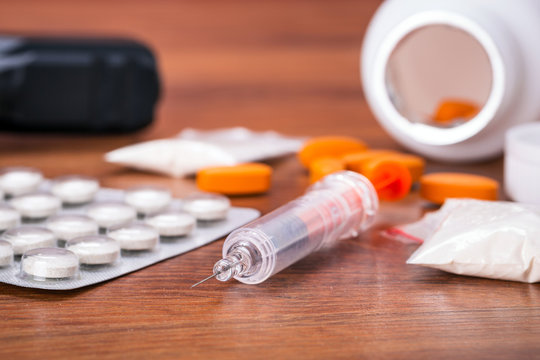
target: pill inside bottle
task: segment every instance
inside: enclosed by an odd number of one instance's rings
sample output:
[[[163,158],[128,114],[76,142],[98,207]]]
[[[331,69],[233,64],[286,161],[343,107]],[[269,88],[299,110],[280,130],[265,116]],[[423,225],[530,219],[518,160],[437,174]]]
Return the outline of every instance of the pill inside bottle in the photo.
[[[86,236],[75,238],[67,242],[66,248],[76,254],[79,259],[80,264],[93,265],[101,265],[114,263],[120,257],[120,245],[113,239],[107,236],[97,235],[89,235],[91,236]]]
[[[9,242],[13,247],[14,255],[20,255],[27,251],[38,248],[55,246],[56,242],[56,237],[53,232],[45,228],[28,226],[26,227],[18,227],[7,230],[2,236],[2,240]]]
[[[56,236],[60,240],[67,241],[77,237],[88,235],[93,235],[98,233],[98,226],[96,222],[88,216],[67,214],[65,215],[59,215],[52,218],[48,221],[47,226]]]
[[[121,228],[108,233],[108,236],[112,238],[119,243],[122,250],[151,250],[159,243],[159,234],[157,230],[151,226],[140,224],[133,224]]]
[[[17,226],[20,221],[21,217],[19,213],[13,208],[9,206],[5,205],[0,205],[0,232],[10,228]]]
[[[99,183],[97,179],[91,177],[76,175],[71,175],[69,176],[63,176],[55,179],[52,184],[51,191],[54,195],[61,199],[63,203],[71,205],[83,204],[92,201],[92,200],[99,189]]]
[[[51,248],[39,248],[25,252],[21,260],[21,273],[22,277],[29,276],[35,280],[58,279],[71,278],[77,275],[79,267],[79,260],[74,253],[66,249],[49,247]]]
[[[61,202],[59,198],[47,193],[36,193],[19,196],[11,200],[11,204],[24,218],[33,219],[40,219],[48,217],[56,213],[61,207]]]
[[[176,236],[183,236],[192,232],[195,226],[196,220],[193,216],[187,213],[179,212],[165,212],[151,217],[146,220],[146,224],[147,224],[155,228],[161,236],[167,236],[171,237]]]
[[[209,193],[197,193],[189,196],[184,199],[183,209],[195,217],[196,219],[206,221],[211,221],[225,219],[230,208],[230,202],[228,198],[221,195]]]
[[[96,203],[89,206],[87,212],[87,216],[88,216],[98,223],[99,227],[105,229],[118,227],[129,223],[135,220],[137,215],[135,209],[128,205],[118,202],[105,202],[101,203]]]
[[[39,170],[29,167],[9,167],[1,170],[0,175],[0,187],[7,196],[17,196],[33,192],[37,190],[43,179],[43,175]]]
[[[2,267],[9,266],[13,261],[14,254],[13,247],[10,242],[9,242],[5,240],[0,240],[0,267]]]
[[[170,203],[172,199],[170,191],[164,188],[149,186],[138,186],[127,190],[125,196],[125,202],[136,209],[139,214],[152,214],[164,210]]]

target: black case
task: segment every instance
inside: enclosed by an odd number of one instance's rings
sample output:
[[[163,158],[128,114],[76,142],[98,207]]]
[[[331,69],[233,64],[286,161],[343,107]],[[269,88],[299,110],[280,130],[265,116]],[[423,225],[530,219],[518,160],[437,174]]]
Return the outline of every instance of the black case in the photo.
[[[36,37],[0,36],[0,129],[20,131],[91,132],[101,133],[110,132],[127,132],[139,129],[147,125],[152,121],[155,106],[159,96],[159,77],[155,58],[150,49],[142,44],[129,39]]]

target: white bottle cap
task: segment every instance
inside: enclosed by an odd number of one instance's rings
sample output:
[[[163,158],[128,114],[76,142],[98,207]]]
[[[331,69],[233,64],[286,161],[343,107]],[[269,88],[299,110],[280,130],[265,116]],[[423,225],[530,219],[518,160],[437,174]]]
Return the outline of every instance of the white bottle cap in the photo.
[[[13,261],[14,252],[11,243],[5,240],[0,240],[0,267],[2,267],[9,266]]]
[[[112,238],[120,244],[121,249],[126,250],[149,250],[154,248],[159,243],[159,234],[157,230],[151,226],[139,224],[134,224],[109,232],[108,236]]]
[[[120,246],[115,240],[106,236],[94,235],[75,238],[67,242],[66,248],[77,255],[81,264],[96,265],[110,264],[115,262],[120,256]]]
[[[140,214],[152,214],[164,210],[170,203],[172,199],[170,191],[164,188],[149,186],[137,186],[139,187],[134,187],[127,190],[125,196],[125,202],[136,209]]]
[[[36,219],[45,218],[54,214],[61,208],[61,203],[60,199],[50,194],[44,193],[36,193],[19,196],[11,200],[11,204],[24,218]]]
[[[195,217],[187,213],[179,212],[166,212],[153,216],[146,220],[147,224],[157,229],[161,236],[183,236],[188,234],[193,231],[196,221]]]
[[[61,199],[64,204],[83,204],[92,201],[92,200],[99,189],[99,184],[98,180],[92,177],[77,175],[70,175],[68,176],[64,176],[54,179],[51,189],[51,193]]]
[[[67,241],[77,237],[88,235],[93,235],[98,233],[98,226],[96,222],[88,216],[67,214],[65,215],[59,215],[52,218],[47,222],[47,228],[53,232],[58,239]]]
[[[508,196],[514,200],[525,203],[529,203],[540,204],[540,193],[539,189],[540,181],[540,123],[529,123],[512,127],[506,134],[505,151],[505,162],[504,177],[505,189]]]
[[[17,196],[33,192],[37,190],[43,179],[42,173],[36,169],[28,167],[9,167],[1,170],[0,175],[0,187],[6,195],[13,196]]]
[[[37,280],[48,279],[46,278],[57,279],[74,277],[77,273],[79,265],[79,261],[76,255],[72,252],[68,250],[59,248],[40,248],[28,251],[23,256],[21,262],[21,274],[30,276]]]
[[[185,211],[193,215],[199,220],[211,221],[225,219],[230,208],[230,202],[228,198],[222,195],[207,193],[196,193],[185,198],[183,207]]]
[[[7,230],[2,236],[2,240],[8,241],[13,247],[14,255],[20,255],[27,251],[38,248],[55,246],[56,240],[54,233],[47,229],[39,227],[18,227]]]
[[[135,220],[137,215],[135,209],[123,203],[117,202],[105,202],[101,203],[95,203],[89,206],[87,212],[88,216],[96,221],[101,228],[111,228],[125,225]]]
[[[10,228],[17,226],[20,221],[21,216],[15,209],[7,205],[0,205],[0,232]]]

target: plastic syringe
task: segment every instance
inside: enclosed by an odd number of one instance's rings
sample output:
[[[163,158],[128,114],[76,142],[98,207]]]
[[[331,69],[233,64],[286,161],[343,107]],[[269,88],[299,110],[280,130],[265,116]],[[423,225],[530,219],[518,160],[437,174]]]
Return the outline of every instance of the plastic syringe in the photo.
[[[192,286],[193,287],[213,277],[221,281],[227,281],[233,278],[245,284],[258,284],[311,253],[323,247],[328,246],[341,239],[355,236],[372,224],[378,209],[378,198],[375,189],[369,180],[360,174],[348,171],[343,171],[329,175],[312,185],[305,194],[255,221],[232,232],[226,239],[222,249],[223,257],[214,266],[212,275]]]

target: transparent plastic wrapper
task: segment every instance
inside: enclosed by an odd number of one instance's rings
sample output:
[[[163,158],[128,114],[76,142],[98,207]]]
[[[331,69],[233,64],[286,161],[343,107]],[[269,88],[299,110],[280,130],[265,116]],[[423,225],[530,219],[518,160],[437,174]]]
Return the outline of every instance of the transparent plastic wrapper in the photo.
[[[175,177],[180,177],[196,173],[200,169],[213,166],[225,166],[273,158],[297,152],[302,146],[306,139],[295,137],[288,137],[272,131],[256,132],[240,127],[205,131],[186,128],[175,138],[162,139],[149,141],[127,146],[110,152],[105,155],[106,161],[142,170],[160,173]]]
[[[540,207],[532,205],[508,202],[499,202],[462,199],[447,200],[439,211],[429,214],[419,221],[401,229],[401,235],[411,238],[423,239],[423,243],[411,256],[407,261],[408,264],[415,264],[438,269],[457,274],[532,283],[540,281]]]

